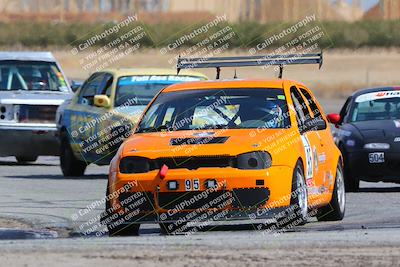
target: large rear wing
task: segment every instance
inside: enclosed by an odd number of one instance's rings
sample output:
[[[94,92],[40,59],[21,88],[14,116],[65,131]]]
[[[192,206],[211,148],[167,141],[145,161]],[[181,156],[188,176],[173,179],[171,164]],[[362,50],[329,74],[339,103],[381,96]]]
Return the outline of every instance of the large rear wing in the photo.
[[[217,72],[217,77],[215,78],[219,80],[221,68],[226,67],[236,67],[259,66],[268,66],[277,65],[280,69],[279,78],[282,78],[283,72],[283,68],[285,65],[308,64],[318,64],[321,69],[323,62],[323,55],[322,50],[320,53],[304,54],[297,54],[275,55],[253,56],[229,57],[221,57],[199,58],[183,58],[179,57],[177,64],[177,71],[178,75],[181,69],[206,68],[216,68]]]

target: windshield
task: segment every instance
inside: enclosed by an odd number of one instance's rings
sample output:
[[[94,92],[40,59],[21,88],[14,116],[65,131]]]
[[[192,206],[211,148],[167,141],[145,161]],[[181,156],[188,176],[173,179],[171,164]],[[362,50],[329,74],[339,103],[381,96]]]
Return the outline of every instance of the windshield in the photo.
[[[0,90],[4,91],[11,90],[47,91],[69,91],[65,80],[63,76],[55,63],[49,62],[23,61],[0,61]]]
[[[164,93],[160,94],[150,107],[145,116],[139,125],[138,132],[150,132],[211,129],[232,129],[265,128],[269,129],[286,128],[290,126],[290,120],[287,114],[288,111],[284,93],[282,89],[268,89],[264,88],[256,89],[244,89],[232,89],[216,90],[212,89],[200,90],[192,90],[177,92]]]
[[[400,92],[396,92],[396,95],[391,95],[390,92],[377,92],[366,95],[362,95],[357,98],[356,102],[351,115],[351,122],[368,121],[379,120],[400,119]]]
[[[146,107],[152,99],[159,91],[168,86],[173,84],[188,81],[198,81],[204,78],[199,77],[168,75],[163,76],[159,75],[144,75],[142,76],[129,76],[121,77],[118,81],[115,99],[115,107],[128,104],[129,102],[129,106],[142,106]]]

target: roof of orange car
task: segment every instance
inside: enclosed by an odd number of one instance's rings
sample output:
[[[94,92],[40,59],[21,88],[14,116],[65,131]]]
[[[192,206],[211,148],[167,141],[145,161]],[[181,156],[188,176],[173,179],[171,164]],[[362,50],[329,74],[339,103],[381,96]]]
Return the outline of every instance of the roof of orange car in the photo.
[[[254,79],[255,80],[246,79],[242,80],[238,79],[233,80],[217,80],[201,81],[181,83],[172,85],[165,88],[162,92],[170,92],[190,90],[201,89],[212,89],[233,88],[283,88],[283,83],[288,80],[277,79],[273,80],[266,80]],[[298,82],[290,81],[298,84]]]

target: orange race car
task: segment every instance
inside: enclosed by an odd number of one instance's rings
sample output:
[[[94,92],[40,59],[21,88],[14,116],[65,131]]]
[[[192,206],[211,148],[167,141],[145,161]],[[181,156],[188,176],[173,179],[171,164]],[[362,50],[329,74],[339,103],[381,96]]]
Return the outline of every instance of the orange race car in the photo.
[[[122,144],[111,162],[107,189],[106,210],[101,221],[107,225],[110,235],[137,235],[141,223],[159,223],[163,232],[168,233],[188,232],[201,229],[216,221],[243,219],[259,222],[263,218],[267,224],[272,219],[280,226],[292,226],[305,223],[308,216],[315,216],[320,220],[341,220],[345,212],[345,194],[341,154],[334,142],[324,114],[320,106],[306,85],[290,80],[241,80],[235,79],[185,83],[169,86],[160,92],[148,106],[133,135]],[[311,54],[289,59],[285,56],[264,59],[256,57],[212,58],[201,62],[194,59],[180,59],[177,68],[216,67],[219,73],[220,67],[266,65],[280,65],[282,75],[282,65],[322,63],[322,54]]]

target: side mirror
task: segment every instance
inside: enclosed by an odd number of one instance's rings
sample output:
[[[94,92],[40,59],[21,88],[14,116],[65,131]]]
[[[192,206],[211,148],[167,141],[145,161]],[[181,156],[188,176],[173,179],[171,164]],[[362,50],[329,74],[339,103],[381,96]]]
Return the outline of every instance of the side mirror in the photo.
[[[106,108],[110,107],[111,103],[111,102],[110,98],[106,95],[95,95],[94,98],[94,105],[98,107],[102,107]]]
[[[338,114],[328,114],[327,117],[328,121],[333,124],[338,125],[341,119],[340,115]]]
[[[76,81],[72,80],[71,83],[71,89],[74,93],[75,92],[82,86],[83,82]]]

